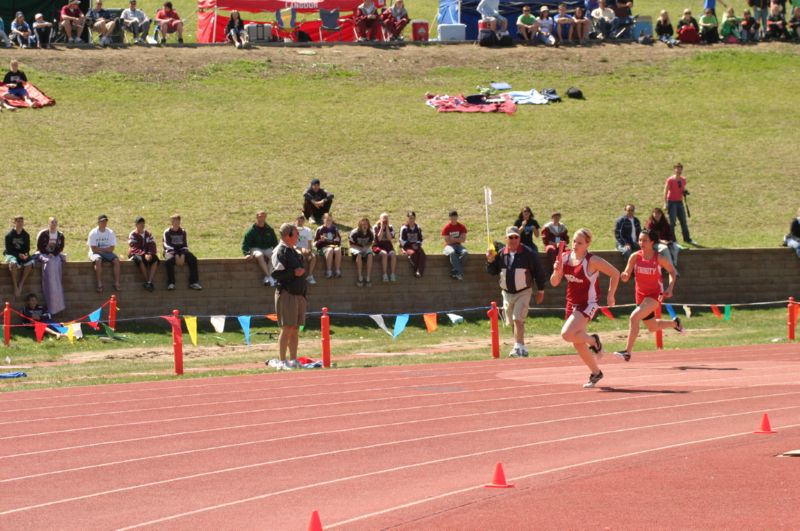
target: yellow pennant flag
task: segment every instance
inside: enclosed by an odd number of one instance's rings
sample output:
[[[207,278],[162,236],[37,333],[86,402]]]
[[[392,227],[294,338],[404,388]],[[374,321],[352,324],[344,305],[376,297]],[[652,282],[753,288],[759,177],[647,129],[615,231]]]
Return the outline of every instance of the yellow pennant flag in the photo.
[[[184,320],[193,346],[197,347],[197,317],[185,315]]]
[[[71,323],[66,324],[67,330],[67,337],[71,345],[72,344],[74,343],[74,332],[73,323],[69,322]]]

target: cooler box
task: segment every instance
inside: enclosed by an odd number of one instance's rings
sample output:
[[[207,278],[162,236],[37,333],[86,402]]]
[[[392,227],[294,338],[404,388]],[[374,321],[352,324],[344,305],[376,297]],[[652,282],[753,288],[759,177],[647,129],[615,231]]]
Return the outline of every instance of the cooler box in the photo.
[[[245,31],[247,32],[250,42],[269,42],[272,38],[272,24],[261,24],[251,23],[245,25]]]
[[[478,31],[484,30],[488,30],[489,28],[489,24],[487,21],[483,20],[479,20],[478,23]]]
[[[412,40],[418,42],[427,42],[429,39],[429,25],[427,21],[423,20],[414,20],[411,22],[412,28]]]
[[[633,40],[637,40],[642,33],[647,36],[653,36],[653,29],[652,18],[649,16],[639,16],[636,20],[632,30],[632,34],[631,36]]]
[[[438,28],[439,41],[466,41],[466,24],[440,24]]]

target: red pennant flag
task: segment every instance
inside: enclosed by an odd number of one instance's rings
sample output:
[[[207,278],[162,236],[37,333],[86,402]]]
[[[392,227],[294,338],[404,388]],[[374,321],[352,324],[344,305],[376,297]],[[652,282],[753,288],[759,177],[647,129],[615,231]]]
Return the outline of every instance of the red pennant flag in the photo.
[[[722,319],[723,317],[722,313],[718,307],[717,305],[713,305],[712,303],[711,308],[712,311],[716,317]]]
[[[613,314],[608,308],[604,306],[600,308],[603,315],[612,320],[616,319],[615,318]]]
[[[180,318],[176,318],[175,316],[160,316],[170,323],[172,327],[173,339],[177,346],[182,347],[182,330]]]
[[[277,322],[278,320],[277,314],[276,314],[272,313],[274,314],[269,314],[265,315],[266,319],[270,320],[274,322]]]
[[[43,322],[39,321],[34,321],[35,334],[37,342],[41,343],[46,332],[47,324]]]

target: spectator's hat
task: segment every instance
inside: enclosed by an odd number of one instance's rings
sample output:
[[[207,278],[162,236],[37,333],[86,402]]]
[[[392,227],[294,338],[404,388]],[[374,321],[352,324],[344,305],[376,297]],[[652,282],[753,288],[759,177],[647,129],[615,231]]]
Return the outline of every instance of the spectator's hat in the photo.
[[[35,20],[38,20],[43,18],[43,14],[41,13],[36,13],[34,17]]]
[[[321,183],[319,179],[315,178],[311,180],[310,183],[312,186],[315,185],[320,185]]]
[[[518,236],[519,238],[520,234],[519,229],[515,226],[508,226],[506,229],[506,236]]]
[[[143,223],[145,222],[145,218],[141,217],[143,216],[138,216],[135,220],[135,224]]]
[[[540,8],[540,12],[549,12],[549,7],[545,5],[542,5]]]
[[[18,11],[17,13],[16,11],[15,18],[21,17],[24,17],[24,13],[22,11]]]
[[[97,221],[99,222],[104,221],[108,221],[108,216],[104,214],[102,214],[98,216]]]
[[[69,3],[70,4],[80,4],[80,0],[70,0]]]

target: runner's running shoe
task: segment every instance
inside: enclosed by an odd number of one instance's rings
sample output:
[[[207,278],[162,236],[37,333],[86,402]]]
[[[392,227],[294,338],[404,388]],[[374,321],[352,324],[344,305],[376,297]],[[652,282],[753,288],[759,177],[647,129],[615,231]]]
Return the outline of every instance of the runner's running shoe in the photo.
[[[583,388],[593,388],[604,376],[601,370],[599,373],[595,374],[591,374],[589,379],[587,383],[583,385]]]

